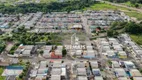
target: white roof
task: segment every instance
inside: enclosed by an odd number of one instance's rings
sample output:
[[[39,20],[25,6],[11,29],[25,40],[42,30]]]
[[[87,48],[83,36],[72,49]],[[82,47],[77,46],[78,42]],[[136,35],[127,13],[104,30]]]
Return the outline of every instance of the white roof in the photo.
[[[113,50],[108,50],[107,53],[108,56],[114,56],[115,54]]]
[[[38,69],[38,74],[41,75],[47,75],[48,68],[42,68]]]
[[[62,55],[62,50],[55,50],[55,54],[58,55]]]
[[[95,80],[103,80],[103,77],[99,76],[101,77],[98,76],[95,76]]]
[[[30,49],[30,50],[35,46],[33,45],[27,45],[26,44],[25,49]]]
[[[30,76],[32,77],[36,77],[37,75],[37,70],[31,70],[31,72]]]
[[[61,75],[61,71],[62,73],[61,69],[62,68],[52,68],[51,75]]]
[[[116,61],[111,61],[114,68],[119,68],[120,66],[118,62]]]
[[[58,50],[62,50],[63,48],[63,46],[57,46],[57,48]]]
[[[40,64],[40,68],[46,68],[47,62],[48,61],[41,61]]]
[[[127,55],[125,51],[119,51],[119,55]]]
[[[82,75],[83,76],[84,75],[85,77],[86,73],[86,69],[84,68],[77,68],[77,73],[78,75]]]
[[[133,77],[133,80],[142,80],[142,77]]]
[[[87,50],[92,50],[94,48],[91,46],[86,46]]]
[[[49,80],[61,80],[61,76],[59,75],[51,75],[51,79]]]
[[[47,45],[49,46],[45,46],[46,51],[47,50],[51,50],[52,49],[52,45]]]
[[[66,75],[66,68],[62,68],[62,72],[61,75],[64,76]]]
[[[94,68],[98,68],[98,62],[96,61],[90,61],[90,63],[93,69]]]
[[[53,63],[53,68],[61,68],[61,63]]]
[[[127,77],[119,77],[118,80],[131,80]]]
[[[86,76],[78,76],[77,80],[88,80]]]
[[[131,69],[130,72],[131,76],[135,77],[139,77],[142,76],[142,74],[138,71],[140,70],[135,69]]]
[[[76,55],[81,55],[82,54],[82,50],[76,50]]]
[[[117,76],[120,77],[125,77],[127,75],[124,69],[122,68],[115,68],[114,70]]]
[[[31,50],[25,50],[21,53],[25,55],[30,55]]]
[[[130,61],[125,61],[123,62],[127,65],[134,65],[134,63]]]
[[[75,25],[73,26],[71,27],[73,28],[82,28],[82,25]]]
[[[114,38],[108,38],[109,41],[116,41],[116,39]]]

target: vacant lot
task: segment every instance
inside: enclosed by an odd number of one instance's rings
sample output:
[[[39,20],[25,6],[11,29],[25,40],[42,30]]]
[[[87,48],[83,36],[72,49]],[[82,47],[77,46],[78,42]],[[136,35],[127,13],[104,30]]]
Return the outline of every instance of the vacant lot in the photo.
[[[133,39],[132,40],[136,42],[137,44],[142,45],[142,34],[138,34],[140,35],[131,35],[129,36]]]

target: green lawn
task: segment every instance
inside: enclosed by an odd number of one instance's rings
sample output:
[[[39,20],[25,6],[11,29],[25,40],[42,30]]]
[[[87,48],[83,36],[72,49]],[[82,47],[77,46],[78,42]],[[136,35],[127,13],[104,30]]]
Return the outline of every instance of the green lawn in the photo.
[[[114,6],[110,4],[102,3],[96,3],[92,6],[84,9],[85,10],[89,10],[87,9],[94,10],[119,10],[120,9],[125,10],[129,10],[129,9],[121,7]]]
[[[125,12],[125,14],[131,17],[134,17],[138,19],[136,20],[142,20],[142,13],[139,13],[135,11],[131,11],[133,12]]]
[[[5,80],[6,77],[1,76],[4,70],[4,68],[0,67],[0,80]]]
[[[130,35],[131,39],[137,43],[137,44],[142,45],[142,34],[138,35]]]
[[[133,4],[129,1],[121,4],[132,7],[135,7],[135,5]],[[138,7],[142,7],[142,4],[136,3],[140,6]]]

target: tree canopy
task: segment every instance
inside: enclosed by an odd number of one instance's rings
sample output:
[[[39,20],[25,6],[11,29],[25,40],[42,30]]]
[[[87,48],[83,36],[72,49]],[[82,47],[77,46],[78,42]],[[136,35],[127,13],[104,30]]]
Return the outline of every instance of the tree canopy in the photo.
[[[15,6],[11,5],[8,6],[6,5],[1,4],[0,7],[0,12],[3,13],[12,13],[10,14],[15,13],[33,13],[39,11],[47,13],[47,12],[58,11],[69,11],[67,12],[74,10],[79,10],[85,8],[83,7],[88,7],[94,4],[96,2],[93,0],[74,0],[72,1],[66,1],[61,3],[59,2],[43,3],[34,3],[20,4]]]

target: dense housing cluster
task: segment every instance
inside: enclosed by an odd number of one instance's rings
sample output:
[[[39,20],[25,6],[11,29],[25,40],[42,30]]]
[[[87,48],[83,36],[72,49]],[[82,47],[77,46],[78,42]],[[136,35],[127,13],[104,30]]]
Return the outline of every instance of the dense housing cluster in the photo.
[[[115,37],[101,36],[99,35],[105,35],[105,33],[98,32],[94,33],[93,31],[99,28],[103,30],[108,30],[112,22],[118,21],[122,22],[125,21],[129,21],[129,17],[121,12],[117,11],[96,11],[74,12],[74,11],[69,13],[65,12],[57,12],[45,13],[41,12],[24,14],[11,15],[1,14],[0,19],[0,32],[2,32],[1,37],[0,35],[0,40],[4,41],[6,45],[2,51],[0,55],[0,77],[4,78],[7,80],[66,80],[132,80],[130,79],[137,80],[142,80],[142,65],[141,63],[142,51],[141,47],[131,40],[128,34],[121,34]],[[95,37],[89,33],[96,34]],[[58,42],[59,44],[54,44]]]

